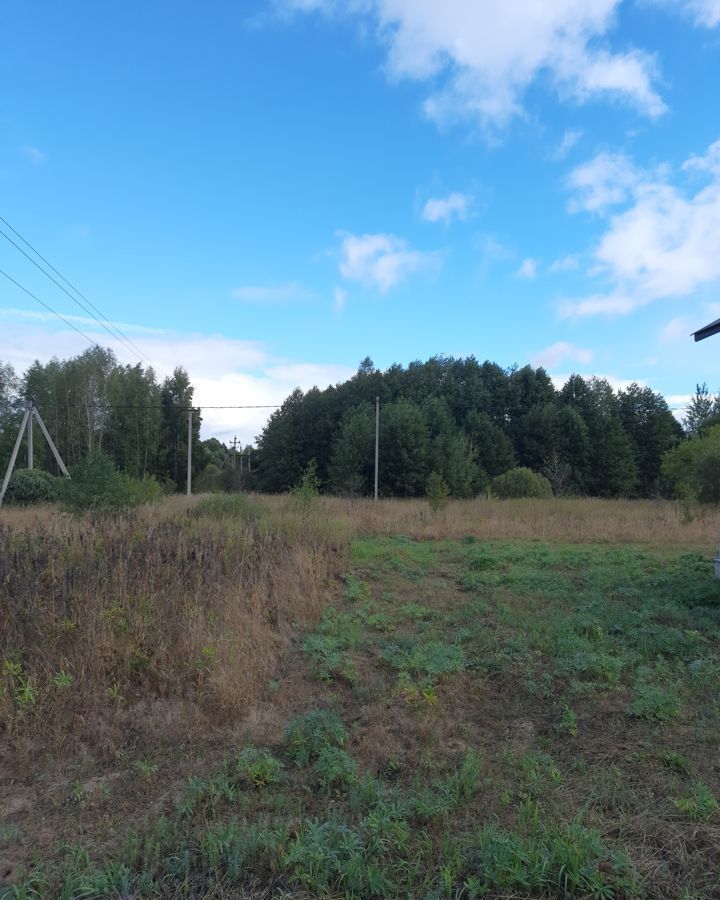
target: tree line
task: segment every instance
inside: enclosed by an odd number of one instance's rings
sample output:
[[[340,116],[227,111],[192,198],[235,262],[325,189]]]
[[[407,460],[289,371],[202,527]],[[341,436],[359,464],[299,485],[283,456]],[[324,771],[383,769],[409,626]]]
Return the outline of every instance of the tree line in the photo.
[[[193,391],[187,372],[179,367],[167,378],[159,380],[152,367],[121,365],[111,350],[95,346],[74,358],[33,363],[22,377],[18,377],[10,365],[0,363],[0,459],[4,464],[10,455],[27,400],[32,400],[39,410],[66,465],[71,469],[96,449],[105,453],[121,471],[136,479],[155,478],[170,490],[184,488],[187,468],[187,407],[192,405]],[[192,467],[194,476],[203,472],[218,450],[200,440],[201,415],[196,411],[193,422]],[[34,445],[35,466],[55,474],[57,466],[45,441],[35,440]]]
[[[197,490],[249,488],[265,492],[285,492],[300,482],[310,463],[323,491],[346,495],[370,495],[374,480],[375,397],[380,397],[380,492],[382,496],[411,497],[424,496],[432,472],[441,476],[453,497],[472,497],[486,490],[493,480],[519,466],[544,475],[557,495],[572,494],[605,497],[646,497],[687,492],[687,458],[711,480],[717,438],[711,427],[720,423],[720,399],[701,384],[689,404],[683,430],[661,395],[636,383],[616,391],[607,380],[573,375],[558,389],[543,367],[503,368],[493,362],[439,356],[380,371],[367,357],[350,380],[324,389],[294,390],[266,424],[253,451],[252,473],[244,472],[242,483],[229,464],[229,448],[216,439],[200,440],[201,415],[196,410],[193,422],[193,480]],[[153,477],[170,490],[184,490],[187,460],[187,407],[193,404],[193,385],[182,367],[160,380],[152,368],[119,364],[111,350],[96,346],[73,358],[33,364],[22,377],[0,361],[0,462],[8,460],[27,398],[38,407],[67,465],[71,468],[95,450],[102,450],[123,473],[138,479]],[[35,441],[35,465],[54,473],[56,464],[43,441]]]
[[[424,495],[430,473],[439,472],[454,497],[472,497],[485,490],[492,479],[518,466],[544,474],[556,494],[578,494],[605,497],[654,497],[660,489],[662,456],[681,441],[685,434],[661,395],[636,383],[617,391],[605,379],[572,375],[559,390],[544,369],[528,366],[505,369],[494,363],[440,356],[379,371],[367,357],[350,380],[323,390],[294,391],[269,420],[258,440],[258,463],[253,486],[265,492],[285,491],[297,483],[310,460],[314,460],[319,480],[329,492],[364,495],[372,492],[374,469],[375,397],[380,397],[380,494],[387,496],[414,497]]]

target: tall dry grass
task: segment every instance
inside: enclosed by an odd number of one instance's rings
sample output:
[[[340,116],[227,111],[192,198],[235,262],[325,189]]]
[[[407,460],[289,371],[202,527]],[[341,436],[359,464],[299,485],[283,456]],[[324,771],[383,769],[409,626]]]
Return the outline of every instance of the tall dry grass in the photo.
[[[420,539],[451,539],[471,535],[481,539],[512,539],[566,542],[598,542],[618,544],[630,543],[686,547],[711,553],[720,541],[720,509],[686,509],[671,501],[615,500],[562,498],[509,500],[483,499],[452,501],[442,513],[434,514],[425,500],[351,500],[323,497],[323,508],[330,519],[359,535],[403,535]]]
[[[118,733],[152,727],[153,718],[181,717],[178,729],[204,728],[238,718],[263,692],[294,632],[318,610],[332,571],[340,568],[347,541],[316,518],[264,512],[256,507],[236,516],[219,517],[191,510],[192,503],[170,503],[134,516],[102,520],[66,518],[48,510],[5,513],[0,521],[0,735],[5,752],[20,747],[38,753],[68,747],[97,751],[99,741],[110,747]]]

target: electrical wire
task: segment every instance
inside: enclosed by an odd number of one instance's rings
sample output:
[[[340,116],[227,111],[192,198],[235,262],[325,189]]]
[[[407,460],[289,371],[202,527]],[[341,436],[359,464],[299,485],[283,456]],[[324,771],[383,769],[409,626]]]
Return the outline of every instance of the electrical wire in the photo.
[[[78,306],[93,319],[114,339],[120,341],[122,345],[142,362],[151,363],[133,343],[99,310],[53,266],[24,238],[0,215],[0,220],[8,226],[43,262],[75,291],[85,302],[84,304],[72,294],[0,228],[0,234],[55,285],[61,290]],[[103,318],[99,318],[85,303],[94,308]]]
[[[0,275],[2,275],[41,305],[87,340],[93,346],[97,346],[97,342],[91,338],[61,314],[57,312],[48,304],[9,275],[0,268]]]

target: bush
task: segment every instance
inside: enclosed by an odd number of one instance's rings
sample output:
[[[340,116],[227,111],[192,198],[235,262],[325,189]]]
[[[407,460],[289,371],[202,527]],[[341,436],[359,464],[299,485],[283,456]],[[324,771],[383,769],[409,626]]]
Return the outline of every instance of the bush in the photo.
[[[552,496],[552,489],[548,479],[526,467],[518,467],[496,477],[492,483],[492,494],[500,499],[515,498],[544,498]]]
[[[449,488],[442,476],[438,472],[434,471],[430,476],[427,483],[426,494],[431,510],[435,513],[441,512],[447,507],[449,496]]]
[[[316,461],[314,459],[309,462],[304,471],[299,482],[292,489],[291,494],[293,501],[299,510],[304,513],[308,512],[316,505],[319,495],[320,482],[317,473]]]
[[[702,504],[720,504],[720,425],[711,428],[700,437],[696,437],[665,453],[662,460],[662,476],[665,489],[671,496],[686,500],[693,500]]]
[[[300,766],[308,765],[311,761],[315,761],[323,750],[330,747],[343,749],[347,742],[347,733],[337,714],[328,710],[313,710],[297,718],[291,723],[286,731],[284,738],[285,749],[289,756]]]
[[[101,451],[97,450],[89,453],[86,458],[73,469],[71,478],[61,484],[60,499],[65,508],[74,513],[80,513],[90,510],[104,512],[126,510],[159,499],[163,492],[161,487],[153,478],[135,479],[119,471],[111,459]]]
[[[4,501],[10,505],[28,505],[38,503],[57,502],[62,484],[62,479],[40,469],[20,469],[14,471],[11,477]]]
[[[277,783],[279,781],[283,764],[278,760],[267,750],[250,746],[241,752],[236,761],[236,769],[237,773],[252,782],[256,787],[260,788]]]

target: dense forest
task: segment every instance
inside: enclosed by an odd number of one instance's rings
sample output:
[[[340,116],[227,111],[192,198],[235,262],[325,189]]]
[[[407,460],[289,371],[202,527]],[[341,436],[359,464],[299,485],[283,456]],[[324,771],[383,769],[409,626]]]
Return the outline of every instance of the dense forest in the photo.
[[[54,359],[44,365],[36,361],[20,379],[10,366],[0,362],[0,466],[3,470],[10,455],[25,406],[25,398],[32,399],[40,412],[67,466],[71,469],[92,450],[101,450],[110,457],[120,470],[135,478],[154,477],[171,491],[185,487],[187,464],[187,407],[192,405],[193,389],[186,371],[178,367],[171,376],[159,381],[154,371],[141,365],[127,366],[119,364],[112,351],[95,346],[77,357],[61,361]],[[200,441],[201,414],[194,412],[192,474],[198,477],[225,455],[225,448],[216,440]],[[44,441],[36,439],[34,449],[35,465],[53,473],[58,472],[51,452]]]
[[[661,395],[637,384],[617,391],[604,379],[572,375],[559,390],[543,368],[502,368],[494,363],[445,356],[379,371],[367,357],[351,380],[325,389],[295,390],[269,419],[252,452],[253,470],[240,480],[228,464],[228,448],[216,439],[200,440],[201,415],[195,412],[193,430],[193,479],[197,490],[243,488],[279,493],[294,487],[312,462],[322,490],[347,495],[366,495],[372,493],[374,465],[375,397],[380,399],[380,492],[382,496],[413,497],[425,495],[431,472],[440,474],[454,497],[471,497],[488,489],[493,479],[519,466],[544,475],[556,495],[575,494],[608,497],[648,497],[679,491],[695,449],[711,456],[718,441],[710,426],[720,422],[720,400],[700,385],[680,426]],[[120,365],[111,350],[95,347],[74,358],[34,364],[19,378],[9,365],[0,363],[0,467],[9,458],[27,398],[34,400],[70,469],[93,450],[103,450],[120,470],[135,478],[154,477],[169,490],[184,490],[187,459],[187,407],[193,403],[193,386],[182,368],[161,381],[150,367]],[[55,473],[55,463],[43,441],[35,441],[35,465]]]

